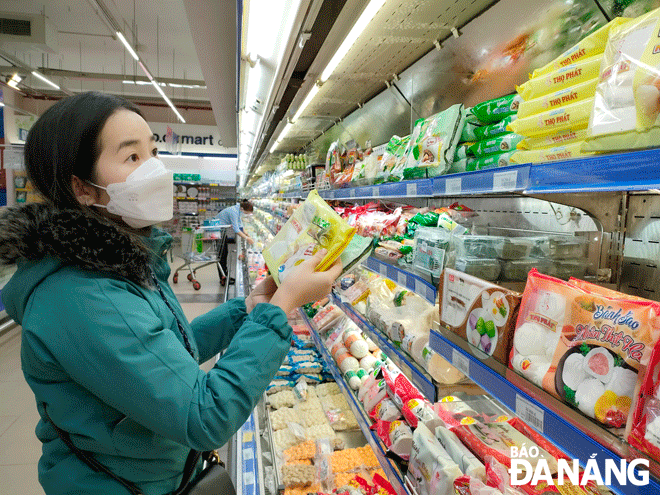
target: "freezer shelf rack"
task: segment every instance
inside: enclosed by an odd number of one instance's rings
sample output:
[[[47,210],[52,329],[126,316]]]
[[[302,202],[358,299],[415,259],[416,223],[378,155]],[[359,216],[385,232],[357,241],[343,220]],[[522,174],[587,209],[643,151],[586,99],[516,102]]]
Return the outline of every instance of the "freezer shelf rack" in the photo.
[[[411,495],[405,488],[403,477],[398,470],[386,456],[386,448],[382,442],[371,428],[371,422],[355,395],[345,381],[340,371],[333,360],[310,321],[307,315],[302,311],[300,311],[301,316],[310,330],[310,334],[326,365],[345,396],[350,407],[358,422],[359,426],[367,441],[372,448],[380,464],[387,476],[388,480],[398,495]]]
[[[366,334],[376,343],[383,352],[388,356],[422,393],[429,401],[433,403],[437,401],[437,388],[432,379],[426,372],[405,353],[365,319],[348,303],[341,302],[341,297],[333,293],[333,302]]]
[[[491,169],[441,176],[433,179],[433,196],[458,196],[497,193],[505,193],[523,191],[529,187],[531,165],[514,165]]]
[[[583,467],[590,458],[595,457],[601,473],[605,473],[605,460],[612,459],[618,467],[622,458],[631,459],[645,456],[631,448],[623,441],[607,430],[598,426],[587,418],[529,382],[512,370],[506,367],[490,356],[482,360],[471,353],[468,343],[449,331],[442,333],[431,329],[429,343],[430,347],[501,403],[556,445],[572,459],[578,459]],[[630,483],[620,485],[614,476],[610,488],[623,495],[638,495],[642,493],[660,493],[660,482],[655,478],[660,472],[660,466],[650,459],[650,470],[653,475],[649,477],[649,485],[641,488]]]
[[[258,423],[256,419],[256,411],[253,411],[245,423],[239,430],[236,435],[237,443],[237,468],[241,468],[241,472],[237,479],[237,484],[236,489],[237,495],[261,495],[262,492],[260,488],[263,483],[262,473],[260,471],[260,466],[261,452],[259,444],[259,434]]]
[[[660,175],[657,170],[660,165],[660,149],[647,150],[621,153],[556,162],[537,164],[531,167],[530,184],[525,194],[586,192],[611,191],[641,191],[660,188]]]
[[[390,264],[380,260],[371,255],[365,260],[364,264],[368,269],[385,277],[417,294],[432,304],[435,304],[437,296],[437,289],[431,283],[421,276]]]
[[[416,180],[388,183],[378,185],[358,187],[345,188],[330,190],[318,191],[322,198],[327,199],[366,199],[381,198],[420,197],[428,197],[432,195],[432,191],[433,179],[420,179]]]

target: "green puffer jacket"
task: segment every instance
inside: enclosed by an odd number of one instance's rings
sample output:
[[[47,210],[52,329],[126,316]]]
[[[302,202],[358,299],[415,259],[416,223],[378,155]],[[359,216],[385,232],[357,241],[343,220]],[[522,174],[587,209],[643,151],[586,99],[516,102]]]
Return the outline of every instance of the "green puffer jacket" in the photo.
[[[105,473],[94,472],[68,449],[45,418],[45,409],[54,423],[70,434],[75,446],[92,453],[95,458],[116,474],[137,484],[146,495],[163,495],[178,487],[189,449],[207,450],[223,446],[245,421],[277,371],[289,349],[292,330],[282,309],[269,304],[259,304],[247,315],[244,299],[233,299],[188,323],[167,281],[170,271],[166,256],[172,237],[156,228],[141,244],[110,224],[76,211],[56,211],[41,204],[5,209],[0,216],[0,263],[18,263],[17,271],[2,291],[2,300],[10,316],[23,327],[21,356],[23,373],[35,396],[41,419],[35,430],[44,447],[38,468],[40,482],[48,495],[122,495],[128,492]],[[185,330],[193,350],[194,358],[187,352],[173,315],[154,286],[151,269]],[[223,350],[227,350],[209,373],[202,372],[198,365]]]

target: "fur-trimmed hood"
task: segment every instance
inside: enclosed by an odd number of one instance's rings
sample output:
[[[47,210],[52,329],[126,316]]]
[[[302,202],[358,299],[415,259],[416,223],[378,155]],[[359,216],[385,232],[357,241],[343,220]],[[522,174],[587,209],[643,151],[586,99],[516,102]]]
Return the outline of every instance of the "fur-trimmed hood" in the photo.
[[[144,287],[151,286],[150,263],[154,246],[151,238],[144,239],[121,230],[111,222],[80,210],[61,210],[46,204],[30,204],[22,206],[6,208],[0,212],[0,264],[14,264],[21,259],[33,261],[49,258],[59,260],[62,264],[75,266],[97,272],[105,272],[128,279]]]

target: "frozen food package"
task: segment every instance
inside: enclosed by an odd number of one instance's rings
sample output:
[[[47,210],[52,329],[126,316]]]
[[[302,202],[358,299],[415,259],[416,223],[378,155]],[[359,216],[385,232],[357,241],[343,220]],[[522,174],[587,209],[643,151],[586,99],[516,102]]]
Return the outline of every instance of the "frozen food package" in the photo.
[[[555,474],[557,470],[557,460],[547,451],[506,422],[498,422],[488,424],[478,423],[457,426],[452,430],[469,449],[482,461],[489,455],[493,457],[507,467],[511,468],[511,447],[517,447],[519,452],[523,448],[528,452],[531,447],[538,448],[539,456],[527,458],[533,470],[541,459],[545,460],[551,474]]]
[[[272,412],[270,416],[271,420],[271,425],[273,430],[281,430],[287,428],[288,423],[292,422],[295,423],[299,423],[301,422],[300,418],[296,412],[293,408],[282,408]]]
[[[451,235],[447,230],[431,227],[418,227],[415,231],[414,237],[415,243],[413,250],[413,265],[424,272],[438,277],[444,266],[445,254],[449,246]]]
[[[660,49],[658,49],[657,34],[660,30],[660,8],[611,29],[605,52],[593,109],[589,125],[590,134],[585,149],[589,151],[612,151],[622,149],[654,147],[658,145],[660,134],[658,117],[660,113],[660,81],[659,73],[660,61]]]
[[[458,466],[429,429],[422,424],[415,430],[412,439],[412,447],[408,469],[408,479],[415,489],[418,495],[454,495],[454,480],[463,474]]]
[[[317,250],[322,248],[327,249],[327,254],[316,269],[322,271],[330,267],[348,245],[355,232],[355,228],[348,225],[318,194],[317,190],[312,190],[302,205],[294,211],[291,217],[269,245],[264,249],[263,254],[265,260],[275,281],[279,285],[292,270],[296,266],[315,254]]]
[[[405,460],[409,460],[411,452],[413,437],[412,430],[404,421],[396,420],[391,422],[383,421],[377,421],[371,429],[375,429],[379,437],[385,444],[388,449]]]
[[[508,129],[516,133],[529,137],[533,137],[556,133],[562,130],[583,126],[589,122],[589,117],[594,104],[594,98],[589,98],[584,100],[538,114],[523,118],[517,119],[508,125]]]
[[[452,431],[443,426],[437,426],[434,430],[436,438],[442,446],[457,464],[463,473],[469,476],[484,480],[486,475],[484,464],[466,447]]]
[[[523,140],[525,137],[514,133],[508,133],[493,138],[489,138],[478,142],[469,147],[469,153],[471,156],[482,157],[487,155],[515,150],[519,142]]]
[[[382,420],[390,422],[401,418],[402,414],[400,410],[390,398],[386,397],[376,405],[369,415],[374,421]]]
[[[285,461],[306,460],[313,459],[315,455],[316,449],[316,445],[314,441],[309,440],[284,450],[283,455]]]
[[[555,59],[544,66],[535,70],[532,75],[533,79],[553,72],[564,67],[571,65],[604,52],[608,39],[611,30],[629,21],[629,19],[617,17],[602,27],[585,37],[576,44],[565,51]]]
[[[398,368],[390,369],[383,367],[382,371],[388,395],[400,409],[411,399],[419,399],[423,400],[423,396],[407,377]]]
[[[479,123],[470,122],[466,121],[461,133],[460,140],[461,143],[478,141],[478,139],[474,131],[482,125]]]
[[[285,407],[291,407],[295,404],[295,400],[293,391],[289,389],[278,392],[268,396],[268,402],[273,408],[278,409]]]
[[[502,493],[499,489],[487,485],[478,478],[472,477],[467,475],[463,475],[454,479],[454,492],[458,495],[502,495]]]
[[[660,359],[660,345],[656,345],[652,353],[649,364],[645,372],[641,384],[641,388],[635,393],[637,400],[633,405],[634,409],[633,415],[626,432],[626,440],[635,448],[650,455],[656,460],[660,460]]]
[[[470,257],[463,257],[455,259],[454,268],[460,272],[486,280],[494,281],[498,279],[501,271],[501,267],[500,263],[497,259]]]
[[[439,283],[440,323],[470,343],[472,349],[476,349],[480,356],[492,356],[506,366],[511,347],[516,321],[521,300],[520,294],[472,276],[450,269],[445,269]]]
[[[480,170],[507,166],[515,163],[514,158],[518,151],[516,150],[506,152],[498,153],[482,156],[471,161],[469,167],[473,170]]]
[[[387,390],[385,380],[380,380],[375,382],[366,393],[362,399],[363,404],[366,412],[370,414],[380,401],[381,402],[387,395]]]
[[[283,482],[286,487],[301,486],[308,486],[314,483],[316,472],[316,468],[310,465],[296,464],[289,464],[282,466],[282,470]]]
[[[487,126],[477,127],[473,128],[473,137],[470,141],[479,141],[501,135],[509,132],[508,127],[517,120],[517,114],[513,114],[498,122]]]
[[[648,364],[650,355],[660,336],[660,303],[630,296],[577,281],[566,282],[531,270],[529,274],[518,317],[511,354],[510,367],[526,378],[585,414],[608,426],[625,427],[638,383],[638,370]]]
[[[519,142],[517,146],[518,150],[530,150],[550,148],[567,145],[580,141],[584,141],[588,135],[587,123],[576,128],[570,128],[561,130],[551,134],[528,137]]]
[[[549,93],[553,93],[598,77],[603,57],[602,55],[597,55],[572,64],[568,65],[556,70],[551,73],[535,78],[530,79],[522,85],[517,87],[518,92],[522,97],[524,101],[535,99]]]
[[[521,103],[517,118],[523,118],[527,117],[574,103],[590,98],[594,97],[598,80],[598,76],[594,78],[567,88],[533,99]]]
[[[583,141],[546,149],[519,151],[511,157],[511,163],[517,164],[536,163],[541,163],[573,159],[594,155],[594,152],[582,152],[584,141]]]
[[[472,114],[481,122],[485,124],[490,124],[498,122],[511,115],[517,113],[522,99],[519,95],[515,94],[509,95],[485,101],[476,105],[472,109]]]
[[[404,417],[413,430],[421,423],[423,424],[432,431],[435,431],[435,428],[439,426],[444,426],[445,424],[433,409],[433,405],[425,399],[413,398],[406,402],[401,409]]]

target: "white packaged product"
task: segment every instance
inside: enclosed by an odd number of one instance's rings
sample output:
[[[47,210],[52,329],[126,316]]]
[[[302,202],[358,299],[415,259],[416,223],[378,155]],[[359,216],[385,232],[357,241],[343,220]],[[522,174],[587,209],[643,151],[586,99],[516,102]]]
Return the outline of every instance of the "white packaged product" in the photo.
[[[320,397],[327,395],[332,395],[341,393],[341,390],[335,381],[321,384],[316,387],[316,394]]]
[[[454,480],[463,474],[459,467],[426,426],[420,424],[413,434],[412,448],[408,471],[408,478],[415,489],[418,495],[454,495]]]
[[[465,446],[455,434],[443,426],[440,426],[435,429],[435,437],[447,452],[458,465],[464,474],[483,480],[485,480],[486,473],[484,464],[468,449]]]
[[[296,411],[292,408],[281,408],[271,413],[270,417],[271,419],[271,426],[274,431],[281,430],[287,428],[287,424],[291,422],[296,423],[300,423],[301,421],[300,417],[296,413]]]
[[[401,418],[402,416],[401,412],[394,402],[390,398],[386,397],[381,401],[377,404],[370,414],[373,419],[378,420],[390,422]]]
[[[429,341],[429,334],[418,334],[412,333],[405,336],[401,344],[401,346],[405,352],[406,352],[417,362],[423,362],[423,356],[422,354],[423,350]]]
[[[360,386],[361,382],[360,378],[358,376],[354,371],[350,370],[344,374],[344,377],[347,383],[348,383],[352,390],[358,390]]]
[[[348,338],[344,339],[344,344],[349,350],[353,356],[357,359],[362,359],[368,354],[369,350],[367,342],[363,339],[360,333],[351,333]]]
[[[267,398],[271,406],[276,409],[279,409],[283,407],[291,407],[295,404],[295,400],[293,391],[289,390],[286,390],[272,394]]]
[[[363,398],[363,403],[366,413],[370,414],[371,412],[380,401],[387,396],[387,389],[386,385],[385,380],[381,379],[376,384],[375,382]]]
[[[360,361],[360,367],[368,372],[374,369],[374,366],[377,360],[373,355],[367,354],[369,355],[364,356]]]

